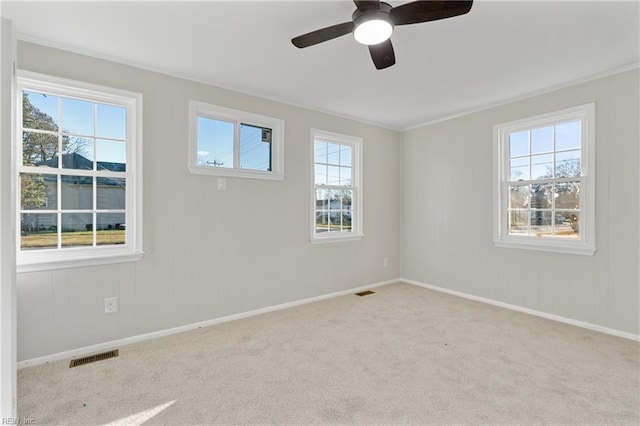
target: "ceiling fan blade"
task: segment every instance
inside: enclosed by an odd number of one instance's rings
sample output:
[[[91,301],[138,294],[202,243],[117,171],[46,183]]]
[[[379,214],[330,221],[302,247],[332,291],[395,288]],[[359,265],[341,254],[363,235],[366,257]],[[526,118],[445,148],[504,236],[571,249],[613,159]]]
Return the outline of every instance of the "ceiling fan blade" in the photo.
[[[391,9],[390,15],[394,25],[404,25],[431,21],[448,18],[465,14],[469,12],[473,4],[473,0],[463,1],[446,0],[442,1],[415,1],[398,6]]]
[[[376,69],[381,70],[389,67],[395,64],[395,56],[393,47],[390,39],[388,39],[381,43],[374,45],[369,45],[369,50]]]
[[[354,2],[356,6],[359,10],[363,12],[373,10],[379,10],[380,6],[380,1],[378,0],[354,0]]]
[[[350,21],[320,29],[312,32],[295,37],[291,40],[294,45],[299,48],[303,48],[318,44],[347,34],[352,32],[354,28],[354,22]]]

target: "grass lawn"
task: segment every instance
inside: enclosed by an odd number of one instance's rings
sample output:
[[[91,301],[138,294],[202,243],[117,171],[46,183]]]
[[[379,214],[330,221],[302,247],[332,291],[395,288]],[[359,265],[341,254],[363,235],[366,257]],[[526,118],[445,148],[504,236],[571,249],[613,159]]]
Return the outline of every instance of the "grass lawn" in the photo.
[[[21,236],[21,248],[25,249],[34,248],[53,248],[57,247],[57,234],[49,232],[47,233],[37,233]],[[93,245],[93,231],[78,231],[76,232],[62,232],[62,246],[72,246]],[[125,244],[125,230],[100,230],[96,232],[96,245]]]

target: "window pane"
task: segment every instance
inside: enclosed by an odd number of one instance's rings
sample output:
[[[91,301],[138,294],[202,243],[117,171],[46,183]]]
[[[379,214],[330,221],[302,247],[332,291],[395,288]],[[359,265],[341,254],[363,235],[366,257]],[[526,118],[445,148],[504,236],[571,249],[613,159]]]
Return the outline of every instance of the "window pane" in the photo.
[[[94,103],[75,99],[66,98],[62,98],[62,102],[61,127],[63,132],[76,135],[94,136]]]
[[[343,208],[342,201],[347,197],[344,197],[344,191],[340,190],[329,190],[329,210],[333,211],[342,210]]]
[[[119,178],[110,178],[98,177],[96,180],[96,197],[97,209],[102,210],[121,210],[125,209],[126,201],[126,180]]]
[[[523,157],[525,158],[510,159],[510,181],[529,180],[530,176],[529,171],[529,165],[530,157]]]
[[[56,96],[35,92],[23,91],[23,127],[27,129],[37,129],[54,131],[58,132],[58,97]]]
[[[316,164],[314,165],[315,171],[315,183],[316,185],[320,185],[327,184],[327,166],[323,164],[322,165]]]
[[[556,150],[577,149],[581,148],[581,121],[573,121],[555,126],[556,136]]]
[[[555,184],[555,205],[556,209],[580,209],[580,182],[562,182]]]
[[[328,232],[329,228],[328,219],[328,211],[324,210],[320,210],[316,212],[316,233],[321,233]]]
[[[531,184],[531,197],[530,204],[532,209],[548,209],[552,208],[553,189],[552,184]]]
[[[340,180],[339,184],[341,185],[350,186],[352,183],[352,178],[351,171],[352,171],[350,167],[340,167]]]
[[[555,218],[555,236],[558,238],[575,239],[579,239],[579,221],[580,213],[573,211],[556,211]]]
[[[351,218],[352,212],[347,210],[343,210],[341,213],[342,217],[342,228],[343,232],[351,232],[352,227],[351,226]]]
[[[94,155],[93,139],[89,138],[69,137],[63,137],[62,166],[63,168],[72,169],[93,170],[93,159]]]
[[[343,231],[342,220],[342,212],[340,211],[330,211],[329,214],[330,223],[329,226],[329,232],[341,232]]]
[[[96,140],[96,152],[97,170],[107,170],[119,172],[123,172],[126,171],[126,142],[118,142],[102,140]]]
[[[553,127],[545,127],[543,128],[533,129],[531,132],[531,154],[535,154],[549,152],[553,152]]]
[[[126,227],[125,222],[125,213],[105,213],[103,214],[97,214],[96,243],[98,245],[125,244],[125,231]]]
[[[254,170],[267,171],[271,171],[271,147],[272,129],[254,126],[246,124],[241,124],[240,129],[240,168]]]
[[[93,214],[89,213],[63,213],[61,220],[62,231],[61,235],[62,239],[61,242],[63,247],[83,246],[88,245],[93,245]]]
[[[530,197],[530,187],[527,185],[513,185],[509,187],[509,209],[526,209],[529,207]]]
[[[316,192],[316,210],[327,210],[328,208],[328,191],[324,189],[317,189]]]
[[[57,210],[57,175],[30,174],[20,173],[20,208],[23,210]]]
[[[203,117],[198,117],[197,142],[197,164],[203,166],[233,168],[234,142],[234,123]]]
[[[91,210],[93,207],[93,177],[81,176],[61,176],[61,183],[62,209],[67,210]]]
[[[340,165],[343,166],[352,167],[352,163],[351,146],[341,145],[340,150]]]
[[[21,234],[20,249],[34,249],[57,248],[57,216],[55,213],[43,214],[23,213],[21,216]]]
[[[352,205],[353,191],[351,190],[343,190],[340,195],[341,199],[342,207],[342,209],[346,210],[350,210],[352,209]]]
[[[510,210],[508,214],[509,224],[508,234],[512,235],[528,235],[529,223],[529,210],[520,209],[518,210]]]
[[[333,165],[339,165],[340,163],[340,153],[341,145],[329,143],[327,147],[328,153],[327,151],[328,161],[327,159],[328,164]]]
[[[553,237],[552,226],[553,224],[552,211],[531,210],[531,222],[530,235],[538,237]]]
[[[326,164],[327,162],[327,146],[328,144],[324,142],[315,141],[314,146],[314,162],[317,163],[321,163]]]
[[[99,137],[126,140],[126,109],[123,107],[101,104],[97,104],[97,112],[96,135]]]
[[[581,175],[581,150],[574,150],[572,151],[567,151],[556,153],[556,177],[575,177]]]
[[[513,133],[509,135],[509,152],[511,158],[527,155],[529,154],[529,145],[528,141],[529,133],[530,132],[526,131],[525,132]]]
[[[340,183],[340,173],[339,169],[341,169],[337,166],[328,166],[327,184],[330,185],[339,185]]]
[[[23,165],[28,166],[47,167],[58,168],[58,136],[54,135],[30,132],[23,132],[23,147],[22,151]]]
[[[532,180],[548,178],[552,178],[553,166],[553,154],[548,154],[546,155],[537,155],[531,157],[531,178]]]

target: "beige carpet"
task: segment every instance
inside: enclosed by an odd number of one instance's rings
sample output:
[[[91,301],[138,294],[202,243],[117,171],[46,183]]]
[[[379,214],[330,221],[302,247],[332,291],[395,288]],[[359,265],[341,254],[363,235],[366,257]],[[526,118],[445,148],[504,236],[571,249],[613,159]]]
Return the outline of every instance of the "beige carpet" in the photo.
[[[65,361],[18,371],[18,416],[32,418],[36,424],[165,424],[169,425],[222,424],[634,424],[640,423],[640,347],[638,343],[455,297],[406,284],[394,284],[374,289],[376,293],[365,297],[345,296],[119,348],[120,357],[70,369]]]

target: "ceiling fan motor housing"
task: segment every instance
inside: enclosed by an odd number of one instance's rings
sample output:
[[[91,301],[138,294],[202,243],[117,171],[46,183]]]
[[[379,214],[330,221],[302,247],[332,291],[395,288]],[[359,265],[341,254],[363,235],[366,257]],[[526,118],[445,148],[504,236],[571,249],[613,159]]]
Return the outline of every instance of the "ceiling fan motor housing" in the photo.
[[[354,35],[357,41],[363,44],[371,45],[386,40],[393,30],[394,25],[390,15],[390,13],[392,6],[386,3],[380,2],[375,9],[356,9],[352,15],[352,21],[354,25]],[[365,42],[360,40],[358,36],[358,29],[361,25],[371,21],[376,21],[388,24],[389,33],[384,39],[376,42]]]

